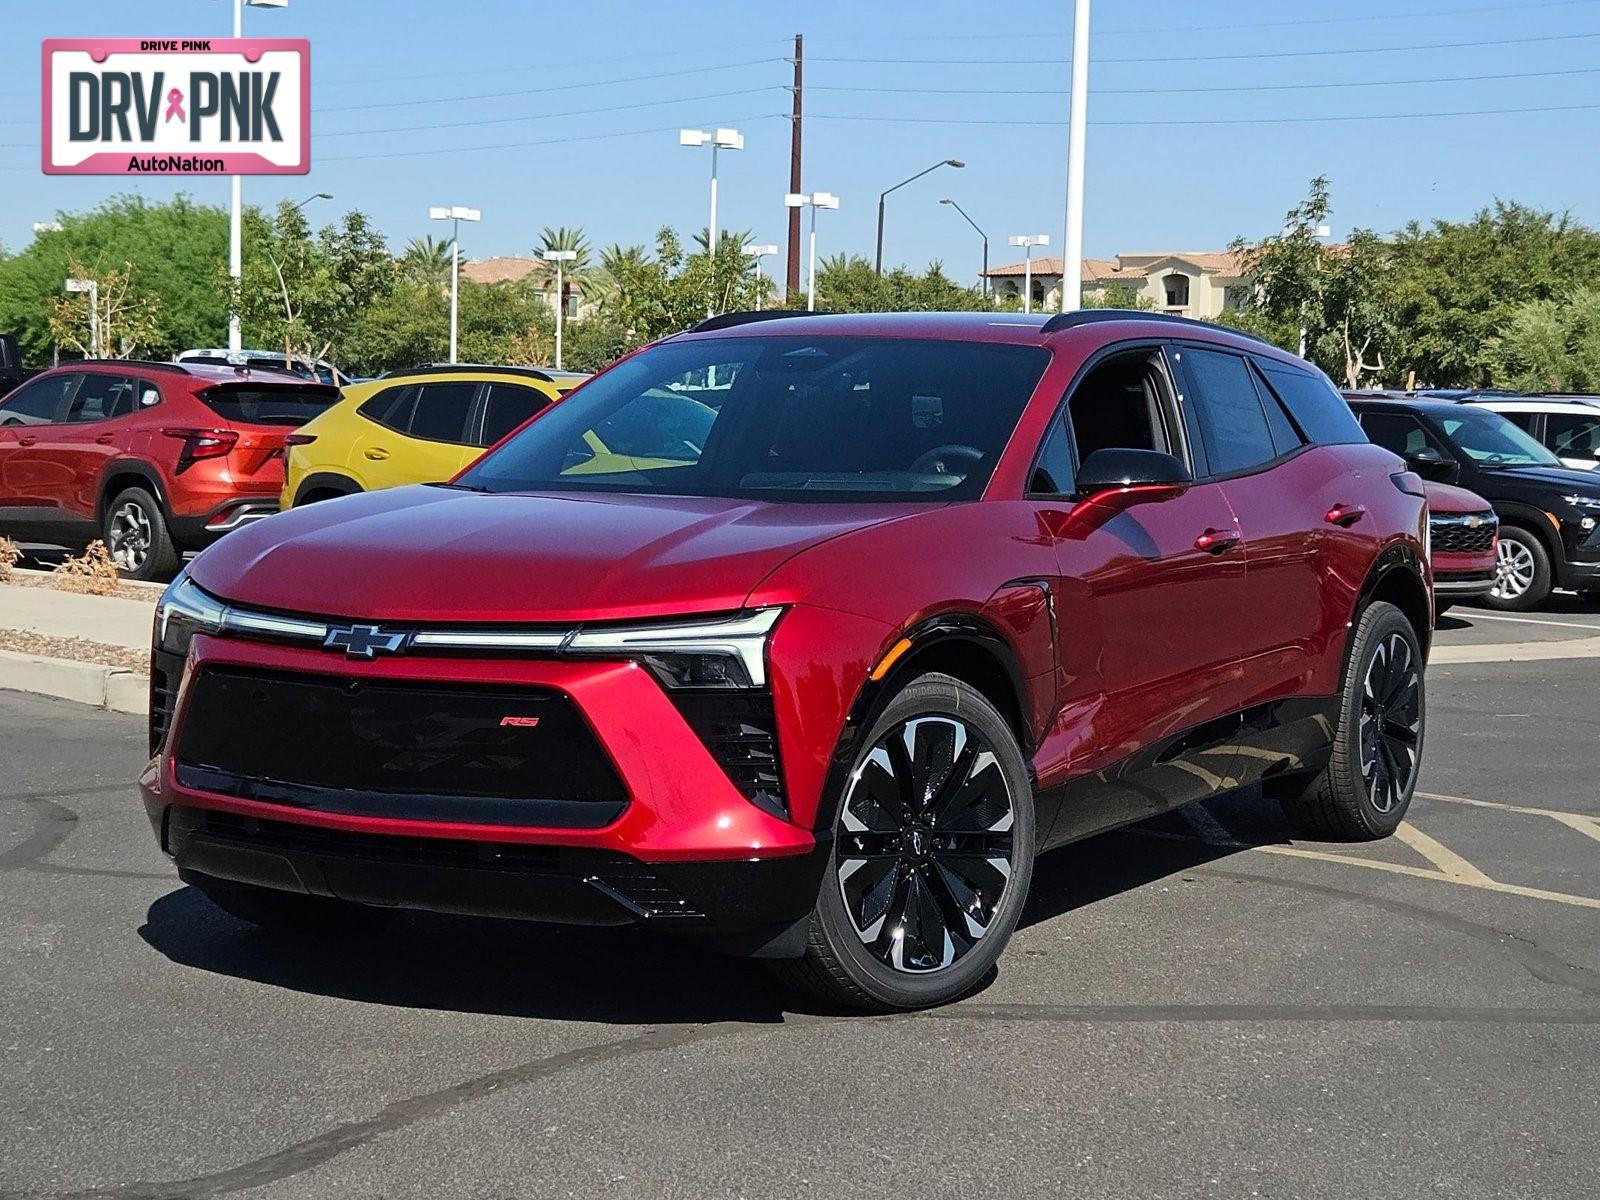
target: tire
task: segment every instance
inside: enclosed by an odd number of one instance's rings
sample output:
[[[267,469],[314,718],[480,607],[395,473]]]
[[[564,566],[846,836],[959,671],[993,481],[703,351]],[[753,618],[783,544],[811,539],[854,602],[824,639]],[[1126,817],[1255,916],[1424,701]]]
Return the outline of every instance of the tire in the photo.
[[[970,993],[990,975],[1018,921],[1028,892],[1036,844],[1034,803],[1028,770],[1016,738],[997,710],[975,689],[947,675],[928,674],[915,678],[889,701],[867,735],[846,784],[834,830],[834,849],[810,918],[804,957],[770,964],[787,980],[830,1006],[878,1012],[942,1005]]]
[[[124,578],[136,580],[164,580],[170,578],[179,566],[180,556],[172,541],[165,516],[160,504],[148,490],[132,486],[117,494],[106,507],[102,523],[102,539]]]
[[[1499,555],[1495,588],[1480,601],[1489,608],[1505,611],[1523,611],[1536,607],[1548,597],[1554,586],[1554,576],[1548,552],[1536,534],[1518,526],[1502,526],[1499,535]]]
[[[314,935],[340,932],[359,922],[364,910],[361,906],[326,897],[277,890],[199,874],[185,873],[183,878],[220,909],[239,920],[275,932],[300,935]]]
[[[1341,699],[1339,722],[1329,763],[1301,786],[1276,793],[1290,821],[1325,838],[1354,841],[1379,839],[1394,833],[1409,807],[1421,763],[1426,713],[1422,654],[1415,630],[1397,607],[1376,601],[1363,611],[1355,627]],[[1379,745],[1376,729],[1388,731],[1387,747]],[[1367,699],[1371,682],[1374,699]]]

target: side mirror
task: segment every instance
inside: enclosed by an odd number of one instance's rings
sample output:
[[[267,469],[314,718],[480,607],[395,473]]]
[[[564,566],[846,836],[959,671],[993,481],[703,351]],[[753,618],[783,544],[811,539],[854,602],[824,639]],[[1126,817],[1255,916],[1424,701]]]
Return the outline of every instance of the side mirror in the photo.
[[[1460,477],[1460,463],[1446,457],[1433,447],[1424,447],[1406,455],[1407,465],[1420,476],[1431,481],[1446,483],[1453,483]]]
[[[1151,450],[1124,448],[1106,448],[1091,453],[1083,462],[1077,474],[1076,492],[1082,502],[1120,510],[1142,503],[1164,501],[1183,494],[1193,482],[1192,473],[1184,463],[1173,455]]]

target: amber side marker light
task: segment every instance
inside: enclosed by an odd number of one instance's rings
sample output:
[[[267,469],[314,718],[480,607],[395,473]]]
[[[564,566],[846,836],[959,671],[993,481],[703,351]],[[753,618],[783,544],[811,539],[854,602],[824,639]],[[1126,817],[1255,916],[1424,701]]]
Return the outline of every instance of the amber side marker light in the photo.
[[[880,682],[887,674],[898,660],[910,649],[912,644],[909,638],[901,638],[884,656],[870,673],[869,678],[872,682]]]

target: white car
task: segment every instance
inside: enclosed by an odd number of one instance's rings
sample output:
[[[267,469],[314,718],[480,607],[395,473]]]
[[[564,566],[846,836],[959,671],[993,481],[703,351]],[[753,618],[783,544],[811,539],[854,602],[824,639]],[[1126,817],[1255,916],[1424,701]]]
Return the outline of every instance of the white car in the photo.
[[[286,372],[342,387],[353,380],[327,361],[296,358],[291,359],[280,351],[245,349],[235,352],[223,348],[188,349],[175,356],[174,361],[180,363],[267,369]]]
[[[1600,469],[1600,396],[1554,396],[1496,397],[1467,401],[1501,414],[1530,434],[1553,453],[1569,468],[1591,471]]]

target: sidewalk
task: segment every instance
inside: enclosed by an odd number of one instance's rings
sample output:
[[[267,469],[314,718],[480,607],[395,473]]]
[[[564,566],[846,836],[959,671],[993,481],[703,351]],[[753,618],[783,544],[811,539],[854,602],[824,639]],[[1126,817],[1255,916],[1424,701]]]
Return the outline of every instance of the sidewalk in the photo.
[[[78,639],[143,657],[150,644],[154,605],[160,590],[151,588],[149,602],[113,596],[93,596],[60,591],[53,588],[0,584],[0,633],[15,632],[50,639]],[[0,649],[0,687],[48,695],[122,712],[146,713],[148,680],[143,671],[54,656]]]

